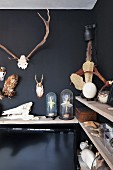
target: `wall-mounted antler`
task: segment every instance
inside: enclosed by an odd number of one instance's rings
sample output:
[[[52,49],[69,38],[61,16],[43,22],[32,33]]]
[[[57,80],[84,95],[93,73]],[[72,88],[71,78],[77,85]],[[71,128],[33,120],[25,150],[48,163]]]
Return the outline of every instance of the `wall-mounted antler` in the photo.
[[[38,97],[42,97],[44,93],[44,88],[42,83],[43,81],[43,76],[42,74],[41,81],[39,83],[36,77],[36,76],[35,74],[36,87],[36,93]]]
[[[44,37],[41,42],[37,45],[36,46],[27,56],[23,55],[19,56],[21,57],[19,58],[8,49],[4,46],[1,44],[0,45],[1,50],[2,49],[12,57],[19,62],[17,63],[18,67],[22,69],[26,69],[28,65],[28,61],[31,56],[32,58],[32,56],[43,44],[44,46],[44,42],[45,43],[47,38],[49,34],[49,30],[50,20],[49,10],[47,10],[48,20],[47,21],[38,13],[39,16],[43,21],[46,28],[46,32]]]

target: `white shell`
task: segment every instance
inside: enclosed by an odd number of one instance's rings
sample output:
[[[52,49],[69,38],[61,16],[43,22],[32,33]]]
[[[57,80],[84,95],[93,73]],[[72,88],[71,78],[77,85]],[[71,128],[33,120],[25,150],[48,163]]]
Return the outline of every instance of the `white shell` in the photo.
[[[18,64],[17,62],[18,67],[22,69],[26,69],[28,65],[27,60],[25,56],[26,55],[21,55],[20,59],[18,59]]]
[[[84,84],[83,89],[82,91],[84,96],[89,99],[94,98],[97,92],[97,89],[94,83],[90,82],[88,82]]]

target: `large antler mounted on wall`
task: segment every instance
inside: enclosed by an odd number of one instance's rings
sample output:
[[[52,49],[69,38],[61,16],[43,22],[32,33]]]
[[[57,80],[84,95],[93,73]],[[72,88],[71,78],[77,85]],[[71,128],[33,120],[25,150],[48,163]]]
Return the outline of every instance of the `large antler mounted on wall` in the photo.
[[[22,69],[26,69],[28,65],[28,60],[29,62],[30,56],[31,58],[33,54],[43,45],[45,44],[43,43],[45,43],[47,38],[49,34],[49,30],[50,20],[49,10],[47,10],[48,20],[47,21],[38,13],[39,16],[43,21],[46,28],[46,32],[44,37],[41,42],[37,45],[36,46],[27,56],[23,55],[19,56],[21,57],[19,58],[8,49],[4,46],[1,44],[0,45],[1,50],[2,49],[12,57],[16,60],[17,60],[18,64],[17,62],[18,67]]]

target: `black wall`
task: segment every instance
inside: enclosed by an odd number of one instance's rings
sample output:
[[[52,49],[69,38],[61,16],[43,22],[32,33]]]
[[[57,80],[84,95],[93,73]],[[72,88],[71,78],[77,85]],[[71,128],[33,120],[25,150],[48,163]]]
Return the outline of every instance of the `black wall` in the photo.
[[[97,55],[98,67],[100,71],[104,76],[107,80],[112,79],[113,79],[113,45],[113,1],[111,0],[107,1],[105,0],[98,0],[98,1],[94,9],[95,22],[97,25],[96,37],[97,51]]]
[[[94,9],[93,8],[94,15],[94,19],[97,26],[96,31],[96,38],[97,56],[97,65],[98,69],[107,80],[113,80],[113,1],[111,0],[108,1],[104,0],[98,0],[98,1]],[[103,116],[98,115],[98,119],[102,122],[108,122],[113,125],[113,123],[102,117]],[[97,77],[97,84],[101,87],[103,84]]]
[[[58,96],[58,102],[60,93],[63,89],[67,88],[73,91],[74,95],[80,94],[79,93],[72,84],[71,86],[69,76],[74,72],[81,68],[82,63],[85,59],[86,48],[86,44],[84,40],[84,26],[93,23],[93,11],[77,10],[50,10],[51,19],[50,28],[50,34],[45,45],[41,49],[36,52],[30,60],[28,68],[26,70],[22,70],[17,67],[15,60],[8,60],[9,55],[5,53],[1,48],[0,51],[0,66],[5,66],[7,70],[7,74],[5,80],[9,76],[13,74],[18,74],[20,78],[19,79],[19,83],[16,89],[16,95],[11,99],[4,98],[1,103],[2,110],[6,110],[17,106],[24,103],[31,101],[34,103],[32,110],[32,114],[42,115],[46,115],[46,94],[51,91],[56,93]],[[37,14],[37,11],[41,13],[47,19],[46,10],[0,10],[0,43],[4,45],[8,48],[19,57],[22,53],[23,54],[27,55],[41,40],[45,32],[44,25],[42,21]],[[45,92],[43,98],[37,98],[35,91],[35,85],[36,87],[35,78],[35,73],[40,80],[42,73],[44,76],[44,86]],[[105,62],[101,63],[100,68],[104,65],[108,66],[107,62],[106,64],[107,58]],[[0,88],[4,87],[3,86],[4,82],[0,82]],[[106,75],[108,72],[106,70]]]

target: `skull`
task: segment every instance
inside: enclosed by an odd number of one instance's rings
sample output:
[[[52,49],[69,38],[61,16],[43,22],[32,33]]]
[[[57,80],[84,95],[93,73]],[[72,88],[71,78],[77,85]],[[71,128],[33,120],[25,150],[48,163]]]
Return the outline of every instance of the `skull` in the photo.
[[[0,67],[0,81],[3,81],[5,77],[6,73],[6,71],[5,67]]]
[[[42,82],[43,84],[43,74],[40,82],[38,82],[37,78],[36,80],[36,76],[35,74],[36,87],[36,93],[38,97],[42,97],[44,93],[44,88]]]
[[[41,82],[39,83],[37,83],[36,88],[36,92],[38,97],[42,97],[44,92],[44,88]]]
[[[21,55],[20,59],[18,59],[18,64],[17,62],[18,67],[22,69],[26,69],[28,65],[27,60],[25,56],[26,55]]]

